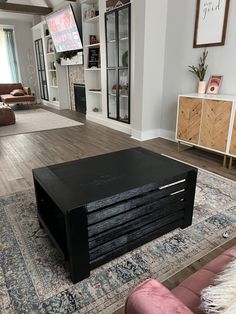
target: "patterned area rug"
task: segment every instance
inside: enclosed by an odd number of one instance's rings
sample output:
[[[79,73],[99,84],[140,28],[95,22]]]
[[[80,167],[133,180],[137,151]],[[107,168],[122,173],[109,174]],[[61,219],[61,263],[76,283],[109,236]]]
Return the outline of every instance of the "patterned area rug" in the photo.
[[[36,215],[36,210],[33,190],[29,190],[9,196],[0,199],[0,292],[0,312],[9,313],[111,313],[124,304],[125,299],[129,291],[136,285],[147,278],[152,277],[162,281],[206,254],[226,241],[222,235],[227,230],[231,238],[236,237],[236,183],[199,169],[193,225],[185,230],[178,229],[147,244],[93,271],[89,278],[75,285],[70,282],[69,275],[65,270],[62,259],[50,242],[48,238],[39,227]]]

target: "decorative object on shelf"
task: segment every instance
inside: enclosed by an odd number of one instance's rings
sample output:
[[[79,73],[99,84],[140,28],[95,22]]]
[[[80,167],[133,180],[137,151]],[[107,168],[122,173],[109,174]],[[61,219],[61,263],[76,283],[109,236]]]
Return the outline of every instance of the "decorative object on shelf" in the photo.
[[[53,42],[51,38],[48,38],[47,43],[47,53],[50,53],[54,52],[54,47]]]
[[[94,47],[96,48],[89,48],[88,57],[88,68],[99,68],[100,62],[100,48]]]
[[[99,108],[95,107],[93,108],[93,112],[99,112]]]
[[[121,89],[122,91],[122,86],[120,85],[116,86],[118,85],[116,84],[115,83],[112,87],[112,93],[116,93],[117,90],[117,86],[120,91]]]
[[[128,96],[129,92],[128,83],[127,84],[122,86],[122,88],[120,92],[120,95],[127,96]]]
[[[92,8],[88,8],[84,10],[84,20],[88,20],[95,17],[96,15],[96,11],[94,7],[90,7]]]
[[[110,11],[117,8],[127,4],[128,3],[130,3],[130,0],[106,0],[106,10],[109,11]]]
[[[90,35],[90,45],[93,45],[98,43],[96,35]]]
[[[51,72],[52,86],[55,87],[57,86],[57,79],[56,72]]]
[[[63,52],[61,53],[60,58],[57,59],[57,63],[60,64],[61,64],[61,59],[65,59],[65,60],[67,59],[71,59],[76,56],[77,56],[77,55],[79,51],[80,50],[71,50],[73,51],[69,51]]]
[[[187,66],[189,67],[189,71],[195,75],[196,75],[199,80],[198,93],[200,94],[204,94],[206,89],[206,83],[204,79],[207,71],[208,65],[205,64],[208,55],[208,51],[205,49],[203,52],[202,57],[200,57],[200,64],[199,62],[198,66]]]
[[[211,76],[208,84],[207,91],[208,94],[217,94],[219,93],[219,89],[221,85],[223,78],[224,77],[219,75],[217,76],[218,75],[215,75]]]
[[[124,67],[128,67],[129,55],[127,50],[125,53],[124,51],[124,54],[122,56],[122,63]]]
[[[209,1],[203,0],[197,0],[196,16],[195,25],[194,42],[193,46],[194,48],[224,45],[226,35],[227,23],[229,8],[230,0],[213,0]]]

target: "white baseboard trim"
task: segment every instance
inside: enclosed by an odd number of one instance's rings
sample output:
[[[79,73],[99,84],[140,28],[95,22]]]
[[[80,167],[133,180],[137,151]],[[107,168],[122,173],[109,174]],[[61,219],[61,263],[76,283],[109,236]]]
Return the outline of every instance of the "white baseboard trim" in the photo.
[[[130,125],[114,121],[110,119],[103,117],[102,115],[90,113],[87,113],[86,118],[88,120],[102,125],[127,134],[130,135],[131,135],[131,129]]]
[[[132,129],[132,131],[131,138],[132,138],[139,141],[145,141],[160,137],[160,130],[158,129],[150,130],[142,132],[137,130]]]
[[[132,132],[131,137],[136,140],[141,141],[145,141],[161,137],[162,138],[173,141],[177,141],[175,139],[175,132],[168,130],[162,129],[158,129],[150,130],[142,132],[137,130],[132,129]]]
[[[160,137],[162,138],[176,142],[175,136],[175,132],[173,131],[162,129],[160,131]]]
[[[60,110],[60,105],[56,103],[48,102],[50,101],[43,101],[45,100],[42,101],[43,105],[44,105],[48,107],[50,107],[54,109]]]

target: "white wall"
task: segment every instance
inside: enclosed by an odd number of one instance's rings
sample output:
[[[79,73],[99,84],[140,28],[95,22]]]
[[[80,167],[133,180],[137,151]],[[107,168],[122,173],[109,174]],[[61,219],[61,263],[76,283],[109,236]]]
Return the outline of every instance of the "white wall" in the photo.
[[[31,33],[32,22],[28,21],[16,20],[8,18],[0,18],[0,24],[7,25],[13,25],[15,30],[15,34],[20,70],[22,83],[26,86],[29,86],[33,89],[34,84],[35,86],[36,97],[38,95],[37,80],[36,67],[34,57],[33,49],[32,32]],[[29,67],[30,58],[32,62],[33,69]],[[34,71],[33,75],[30,71]]]
[[[132,59],[135,59],[132,63],[132,69],[133,77],[131,105],[132,111],[131,121],[133,130],[132,133],[133,137],[138,139],[143,140],[159,136],[161,120],[162,97],[163,91],[163,81],[165,50],[166,29],[167,9],[167,0],[134,0],[132,7]]]
[[[203,51],[201,48],[193,48],[193,41],[196,5],[196,1],[182,0],[168,0],[168,8],[167,25],[165,55],[164,80],[162,112],[161,119],[161,127],[165,134],[173,135],[175,131],[176,116],[177,98],[178,94],[196,92],[197,88],[197,82],[192,74],[188,71],[187,66],[197,63]],[[215,74],[224,75],[224,78],[220,93],[225,94],[236,94],[236,59],[235,55],[236,47],[236,42],[235,38],[236,30],[236,1],[231,1],[228,22],[228,27],[226,37],[226,42],[224,46],[214,47],[208,47],[209,53],[207,62],[209,65],[207,80],[211,74]]]

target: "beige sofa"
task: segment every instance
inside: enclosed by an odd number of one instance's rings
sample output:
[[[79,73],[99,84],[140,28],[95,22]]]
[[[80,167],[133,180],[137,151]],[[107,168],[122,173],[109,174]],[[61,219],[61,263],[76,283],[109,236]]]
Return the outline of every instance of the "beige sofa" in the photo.
[[[7,84],[0,84],[0,101],[6,104],[35,104],[36,102],[36,98],[31,93],[31,91],[29,87],[25,87],[20,83],[11,83]],[[22,95],[15,95],[15,96],[10,93],[14,91],[15,90],[22,90],[24,94]]]

